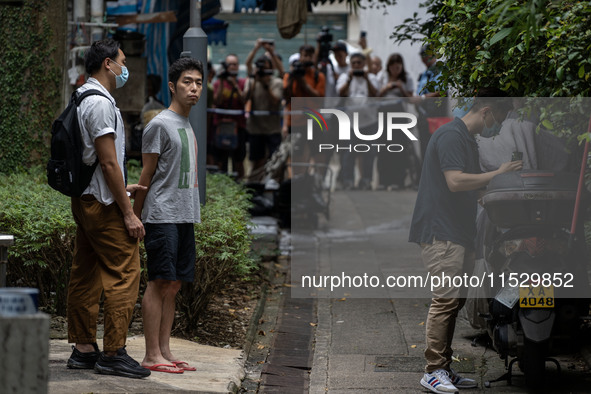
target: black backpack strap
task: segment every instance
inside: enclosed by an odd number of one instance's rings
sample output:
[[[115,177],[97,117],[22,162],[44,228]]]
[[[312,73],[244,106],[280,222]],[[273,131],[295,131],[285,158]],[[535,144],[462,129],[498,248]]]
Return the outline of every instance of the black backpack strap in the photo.
[[[76,100],[76,106],[78,107],[85,98],[89,96],[95,95],[99,95],[104,97],[108,99],[108,98],[104,93],[97,89],[90,89],[85,91],[80,94],[76,91],[73,92],[72,97],[73,100]],[[114,129],[116,130],[117,124],[117,116],[115,116],[115,125]]]

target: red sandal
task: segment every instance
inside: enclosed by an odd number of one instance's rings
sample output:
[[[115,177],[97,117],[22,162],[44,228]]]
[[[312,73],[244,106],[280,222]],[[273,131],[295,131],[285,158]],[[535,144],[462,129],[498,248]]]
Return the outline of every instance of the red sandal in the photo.
[[[173,363],[175,367],[184,371],[196,371],[196,368],[191,366],[186,362],[182,361],[171,361],[172,365]],[[182,366],[179,364],[184,364],[187,366]]]

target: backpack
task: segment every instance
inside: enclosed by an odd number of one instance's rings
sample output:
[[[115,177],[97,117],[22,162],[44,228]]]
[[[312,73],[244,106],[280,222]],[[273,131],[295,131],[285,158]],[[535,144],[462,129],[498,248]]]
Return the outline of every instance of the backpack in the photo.
[[[49,186],[67,196],[74,197],[79,197],[89,185],[98,163],[98,157],[91,166],[85,164],[82,159],[83,151],[82,137],[78,121],[77,108],[84,99],[91,95],[99,95],[107,97],[104,93],[95,89],[90,89],[78,95],[76,91],[72,94],[69,104],[59,117],[52,123],[51,156],[47,164],[47,177]]]

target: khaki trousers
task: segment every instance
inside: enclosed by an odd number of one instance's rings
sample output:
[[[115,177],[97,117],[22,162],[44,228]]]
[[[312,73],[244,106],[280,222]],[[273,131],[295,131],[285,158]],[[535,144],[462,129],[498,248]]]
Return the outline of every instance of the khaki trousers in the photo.
[[[93,199],[84,197],[71,199],[72,211],[77,227],[74,255],[69,283],[67,304],[68,338],[70,343],[96,343],[96,330],[101,294],[104,294],[104,351],[115,351],[125,345],[128,329],[134,306],[137,301],[140,277],[139,240],[129,236],[120,209],[116,203],[106,206]]]
[[[426,324],[426,349],[424,354],[427,362],[425,372],[430,373],[440,368],[449,370],[453,355],[452,342],[455,329],[456,319],[459,311],[464,305],[466,300],[467,288],[447,287],[434,288]],[[432,244],[421,244],[423,261],[431,276],[441,276],[443,272],[448,277],[461,276],[465,273],[471,274],[473,269],[475,256],[474,252],[452,242],[434,240]]]

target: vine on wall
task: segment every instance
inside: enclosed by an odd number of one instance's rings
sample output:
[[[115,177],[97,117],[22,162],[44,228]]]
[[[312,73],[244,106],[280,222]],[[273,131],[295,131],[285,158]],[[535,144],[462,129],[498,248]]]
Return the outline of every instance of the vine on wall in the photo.
[[[49,5],[49,0],[25,0],[22,5],[0,5],[0,84],[2,91],[0,98],[0,172],[11,173],[21,168],[44,162],[49,154],[49,140],[51,124],[59,107],[61,72],[51,55],[55,49],[51,41],[53,32],[45,14]]]

